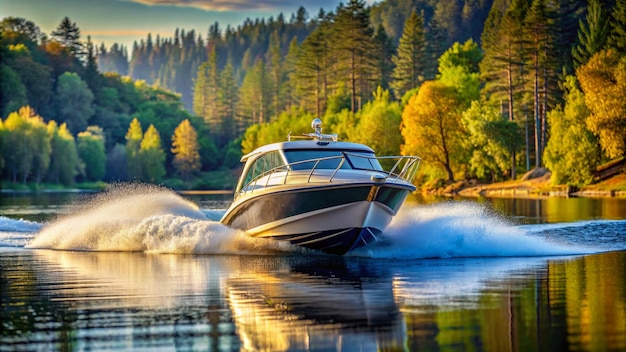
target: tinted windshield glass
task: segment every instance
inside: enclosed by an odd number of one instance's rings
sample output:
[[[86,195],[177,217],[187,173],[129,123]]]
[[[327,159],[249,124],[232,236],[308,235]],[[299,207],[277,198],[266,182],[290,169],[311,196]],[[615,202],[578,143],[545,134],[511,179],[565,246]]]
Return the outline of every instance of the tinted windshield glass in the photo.
[[[314,168],[319,169],[336,169],[341,164],[343,152],[336,150],[290,150],[284,152],[286,158],[289,163],[300,162],[291,166],[295,170],[305,170]],[[347,156],[348,160],[344,161],[340,168],[345,169],[367,169],[382,170],[379,163],[374,159],[369,159],[374,157],[374,153],[356,153],[350,152]],[[321,158],[325,160],[316,161]]]

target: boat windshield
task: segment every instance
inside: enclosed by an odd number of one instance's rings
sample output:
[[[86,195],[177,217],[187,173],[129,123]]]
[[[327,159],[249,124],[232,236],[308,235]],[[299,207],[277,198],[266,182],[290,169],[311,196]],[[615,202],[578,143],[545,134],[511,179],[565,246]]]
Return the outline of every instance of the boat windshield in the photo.
[[[292,166],[293,170],[307,170],[316,167],[316,169],[336,169],[342,161],[342,156],[346,155],[346,160],[341,166],[342,169],[377,170],[382,172],[383,169],[373,153],[359,152],[348,152],[344,154],[341,150],[287,150],[284,154],[289,164],[298,163]],[[316,161],[321,158],[330,158],[320,161],[315,167]],[[312,160],[307,163],[302,161]]]

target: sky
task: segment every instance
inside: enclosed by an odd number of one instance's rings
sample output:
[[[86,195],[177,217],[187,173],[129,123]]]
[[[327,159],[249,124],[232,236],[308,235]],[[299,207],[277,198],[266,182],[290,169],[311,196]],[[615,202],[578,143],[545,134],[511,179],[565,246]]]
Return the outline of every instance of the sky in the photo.
[[[340,2],[346,3],[347,0],[220,0],[0,0],[0,18],[9,17],[22,17],[35,23],[44,32],[49,35],[66,15],[80,28],[83,41],[89,35],[97,46],[103,41],[108,48],[115,42],[127,45],[130,51],[133,41],[144,40],[149,32],[154,37],[158,34],[164,37],[172,37],[176,28],[188,30],[193,29],[205,38],[209,26],[217,21],[223,30],[228,25],[235,27],[242,24],[246,18],[250,19],[276,17],[282,12],[287,22],[301,5],[307,9],[310,18],[315,16],[321,7],[327,11],[334,11]],[[369,0],[365,2],[371,4],[374,0]]]

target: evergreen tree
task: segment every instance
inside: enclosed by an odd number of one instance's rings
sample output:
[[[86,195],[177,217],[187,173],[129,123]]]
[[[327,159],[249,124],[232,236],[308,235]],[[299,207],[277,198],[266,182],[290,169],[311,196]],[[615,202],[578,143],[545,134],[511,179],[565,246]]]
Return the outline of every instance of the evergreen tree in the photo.
[[[575,65],[578,66],[585,64],[593,55],[602,50],[606,46],[610,31],[609,15],[600,0],[589,0],[588,11],[585,21],[581,20],[579,25],[578,38],[578,43],[573,49],[572,55],[575,61]]]
[[[94,46],[90,36],[87,36],[86,51],[86,59],[84,71],[83,76],[84,80],[94,96],[96,102],[98,104],[102,85],[101,77],[97,65],[97,60]]]
[[[426,59],[426,44],[424,34],[424,27],[423,18],[414,11],[411,14],[405,23],[403,32],[399,43],[397,55],[393,55],[393,62],[395,66],[393,73],[393,80],[391,84],[397,98],[401,98],[407,92],[418,87],[424,80]]]
[[[385,90],[389,89],[389,84],[392,79],[394,65],[392,58],[395,53],[395,49],[392,38],[389,37],[385,31],[383,26],[379,25],[375,33],[375,39],[377,51],[375,56],[378,58],[377,71],[374,76],[379,78],[375,84],[379,87],[381,87]]]
[[[376,45],[369,19],[369,13],[363,0],[349,0],[347,5],[338,7],[333,26],[333,42],[332,49],[336,54],[337,63],[334,67],[334,82],[336,87],[346,86],[351,98],[351,111],[356,112],[370,95],[375,88],[372,83],[379,79],[375,75],[377,65],[376,50]]]
[[[516,99],[520,90],[524,85],[525,65],[524,37],[519,34],[523,32],[523,21],[529,6],[528,0],[513,0],[511,4],[507,9],[505,0],[495,0],[485,24],[485,30],[482,36],[484,58],[480,65],[481,76],[485,83],[484,92],[490,95],[491,100],[506,102],[506,111],[509,121],[516,121]],[[515,153],[511,154],[511,178],[515,180],[517,162]]]
[[[284,110],[284,91],[283,89],[284,75],[282,54],[280,44],[280,40],[278,36],[278,32],[273,32],[270,37],[270,42],[268,51],[266,55],[267,59],[267,63],[268,79],[271,89],[268,93],[272,100],[269,111],[271,116],[275,116]]]
[[[218,90],[220,119],[220,125],[222,133],[221,139],[218,145],[219,147],[223,147],[226,143],[234,138],[236,134],[244,131],[238,131],[237,128],[236,121],[237,115],[236,108],[238,101],[238,87],[235,78],[234,68],[230,61],[229,61],[220,74],[220,89]]]
[[[80,30],[76,24],[76,23],[71,21],[68,17],[64,17],[60,24],[58,26],[56,30],[51,33],[52,37],[55,39],[70,51],[74,57],[81,59],[85,55],[83,44],[80,40],[81,35]]]
[[[556,61],[551,55],[554,51],[555,43],[554,32],[550,18],[554,16],[550,13],[545,0],[533,0],[532,4],[526,16],[524,29],[526,38],[526,44],[528,48],[529,70],[531,74],[532,89],[535,133],[535,168],[542,166],[542,156],[546,138],[546,120],[545,115],[548,103],[548,87],[554,91],[555,82],[557,81],[557,70]]]
[[[295,71],[297,93],[300,101],[305,110],[313,112],[317,117],[321,117],[326,106],[329,90],[329,82],[331,75],[331,68],[334,64],[335,58],[331,50],[330,35],[330,29],[332,17],[320,12],[318,19],[318,26],[303,42],[297,56]]]
[[[159,133],[154,125],[150,125],[146,131],[140,144],[139,156],[142,167],[142,180],[151,183],[157,183],[161,181],[166,172],[164,163],[166,157],[165,152],[162,147],[161,139]]]
[[[612,18],[611,25],[612,23],[611,30],[609,35],[608,42],[609,46],[623,55],[626,55],[626,0],[616,0],[616,3],[611,14]]]
[[[171,150],[174,155],[173,165],[178,172],[187,182],[192,174],[200,170],[200,157],[196,131],[187,119],[184,119],[177,127],[172,137],[172,148]]]

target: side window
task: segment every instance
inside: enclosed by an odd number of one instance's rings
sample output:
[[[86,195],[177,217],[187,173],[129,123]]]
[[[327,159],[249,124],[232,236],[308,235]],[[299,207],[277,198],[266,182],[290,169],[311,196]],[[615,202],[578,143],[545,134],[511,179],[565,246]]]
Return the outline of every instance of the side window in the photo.
[[[286,165],[285,164],[279,152],[277,151],[272,151],[262,156],[255,160],[253,164],[249,168],[243,183],[243,189],[251,182],[260,176],[269,171],[275,168]]]

